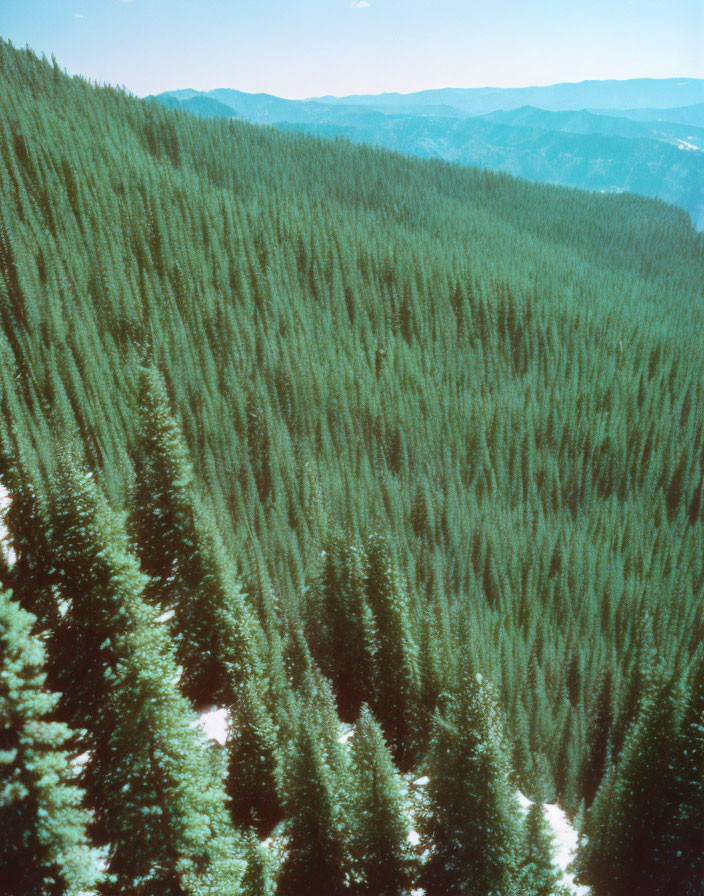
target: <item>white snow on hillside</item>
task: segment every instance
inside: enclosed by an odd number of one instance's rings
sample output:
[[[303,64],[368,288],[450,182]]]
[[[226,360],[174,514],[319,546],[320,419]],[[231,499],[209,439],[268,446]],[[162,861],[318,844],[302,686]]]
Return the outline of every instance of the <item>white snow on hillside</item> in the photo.
[[[573,874],[568,869],[575,857],[578,844],[578,835],[564,811],[558,806],[554,804],[543,804],[543,810],[544,816],[550,827],[554,837],[555,853],[555,864],[562,872],[561,884],[574,896],[590,896],[591,892],[590,888],[576,883]],[[518,790],[517,799],[522,811],[526,814],[533,802]]]
[[[338,742],[343,745],[347,745],[351,740],[355,734],[355,730],[354,726],[342,729],[340,734],[338,738]]]
[[[5,521],[5,515],[11,503],[11,496],[1,481],[0,483],[0,550],[6,561],[10,566],[14,565],[16,557],[13,549],[9,542],[9,535]]]
[[[213,706],[201,713],[198,718],[191,722],[191,728],[200,727],[208,740],[214,741],[221,745],[225,745],[228,740],[230,720],[227,708],[220,708]]]

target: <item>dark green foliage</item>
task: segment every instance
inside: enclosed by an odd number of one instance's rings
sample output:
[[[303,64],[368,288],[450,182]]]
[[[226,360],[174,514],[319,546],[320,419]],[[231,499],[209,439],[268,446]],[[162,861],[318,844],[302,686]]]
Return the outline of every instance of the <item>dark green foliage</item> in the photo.
[[[142,569],[150,578],[148,593],[150,599],[162,605],[178,602],[179,594],[177,589],[194,548],[193,537],[192,502],[193,474],[187,447],[177,422],[171,414],[165,384],[156,367],[148,366],[141,371],[139,394],[139,434],[135,456],[136,476],[131,502],[131,524]]]
[[[517,868],[520,831],[516,794],[509,778],[509,769],[499,711],[487,681],[479,674],[466,680],[457,696],[445,702],[445,709],[436,715],[428,760],[430,814],[427,827],[433,850],[426,871],[427,890],[430,896],[454,896],[459,893],[475,896],[513,896],[517,893]]]
[[[401,896],[407,892],[411,878],[411,862],[408,845],[409,825],[405,811],[403,786],[385,742],[380,728],[366,704],[362,709],[352,742],[351,755],[352,821],[352,844],[353,860],[359,881],[354,888],[354,892],[379,896]]]
[[[518,892],[523,896],[561,896],[565,893],[559,886],[559,876],[554,863],[554,844],[552,834],[543,813],[543,803],[537,800],[530,806],[525,823],[518,864]]]
[[[298,742],[301,711],[316,749],[308,758],[308,781],[322,821],[316,835],[311,814],[285,819],[296,843],[283,885],[303,888],[305,831],[320,837],[323,875],[333,889],[346,880],[348,839],[337,822],[351,785],[335,707],[349,722],[367,701],[403,770],[423,761],[438,695],[448,693],[448,714],[437,717],[434,754],[458,736],[460,758],[447,764],[449,782],[476,768],[473,737],[489,738],[491,768],[503,768],[504,744],[455,718],[457,699],[483,718],[461,683],[467,668],[481,669],[497,689],[520,785],[544,788],[571,812],[592,801],[587,828],[613,799],[625,819],[640,806],[633,775],[671,775],[643,764],[637,731],[646,732],[647,653],[656,652],[668,690],[666,723],[678,744],[666,800],[676,816],[662,845],[676,881],[687,880],[698,821],[691,672],[702,664],[702,452],[704,444],[704,260],[702,241],[678,210],[636,197],[590,195],[233,122],[204,122],[62,74],[58,67],[0,42],[0,472],[15,500],[7,518],[18,562],[2,561],[0,573],[47,639],[49,682],[63,691],[61,709],[85,747],[103,730],[105,751],[85,773],[90,795],[101,781],[111,794],[111,750],[128,752],[122,773],[136,792],[121,839],[160,845],[154,868],[162,882],[174,873],[150,814],[164,786],[179,818],[201,818],[225,799],[200,781],[202,767],[219,775],[224,759],[187,738],[189,709],[174,689],[179,659],[182,691],[194,703],[215,701],[233,711],[243,682],[257,681],[280,745]],[[503,770],[497,792],[438,782],[434,811],[462,820],[460,798],[511,828]],[[143,732],[161,706],[173,716],[174,755]],[[282,754],[282,788],[291,811],[309,798],[296,788],[296,763]],[[514,835],[507,833],[505,854],[486,854],[506,890]],[[604,821],[609,855],[648,838],[635,823],[617,844]],[[445,829],[438,827],[454,875],[466,859]],[[178,834],[185,861],[200,861],[205,841]],[[168,756],[169,775],[149,758],[152,747]],[[130,887],[124,844],[115,873]],[[132,747],[118,708],[139,733]],[[61,448],[68,440],[92,477]],[[129,540],[121,516],[110,507],[129,509]],[[138,675],[129,653],[138,653],[146,671]],[[178,768],[201,783],[186,788]],[[170,626],[156,620],[173,609]]]
[[[232,731],[228,745],[229,759],[227,784],[230,811],[236,824],[241,827],[252,826],[260,836],[267,836],[282,817],[280,766],[275,728],[260,695],[262,683],[258,681],[247,681],[241,688],[233,718]]]
[[[84,795],[76,780],[76,772],[71,766],[68,749],[72,733],[65,725],[52,719],[59,697],[45,689],[44,650],[39,640],[30,633],[35,620],[4,592],[0,591],[0,832],[0,895],[5,896],[74,896],[98,884],[102,877],[98,852],[89,843],[87,832],[90,817],[82,804]]]
[[[584,880],[593,886],[596,893],[611,896],[628,896],[637,892],[651,896],[668,896],[675,892],[696,892],[700,883],[691,876],[682,890],[675,890],[676,870],[682,859],[676,846],[677,819],[689,810],[682,804],[682,772],[683,740],[680,735],[677,711],[678,700],[671,684],[663,681],[659,675],[648,672],[638,713],[629,730],[617,765],[603,780],[587,818],[587,842],[580,854]],[[684,826],[690,835],[697,828],[689,820]]]
[[[272,858],[263,846],[261,846],[255,832],[251,832],[246,836],[245,849],[246,870],[241,882],[237,896],[272,896],[275,887],[274,878],[274,863]]]
[[[375,620],[365,594],[365,554],[357,545],[347,543],[341,534],[327,538],[320,575],[314,587],[314,598],[309,613],[310,640],[317,646],[316,656],[324,673],[330,677],[336,692],[342,718],[351,721],[356,717],[363,702],[372,699],[377,678],[378,635]]]
[[[378,647],[376,652],[377,674],[372,704],[395,754],[402,765],[407,767],[414,750],[414,722],[419,708],[420,686],[417,649],[412,637],[412,621],[410,617],[410,602],[393,563],[387,542],[379,534],[371,534],[366,543],[365,586],[366,600],[373,616],[378,636]]]
[[[90,805],[94,811],[98,838],[109,846],[107,880],[103,887],[106,896],[131,893],[147,896],[193,894],[220,896],[231,893],[243,868],[226,814],[224,790],[213,772],[204,747],[192,727],[189,706],[176,689],[178,674],[167,629],[143,598],[146,581],[128,547],[126,533],[95,484],[71,454],[65,450],[54,500],[55,535],[52,551],[66,611],[50,643],[56,676],[63,688],[62,708],[73,726],[86,729],[80,745],[89,752],[86,781]]]
[[[608,670],[601,678],[598,690],[594,696],[590,710],[586,740],[586,747],[580,775],[580,787],[588,808],[593,801],[607,765],[612,761],[612,731],[614,722],[613,712],[612,676]]]
[[[277,896],[309,896],[310,892],[324,893],[328,896],[341,896],[347,892],[346,882],[350,868],[346,845],[348,833],[345,828],[343,807],[338,803],[335,773],[325,756],[325,751],[308,725],[301,724],[291,760],[286,808],[290,820],[286,851],[278,882]]]
[[[179,659],[185,669],[181,684],[183,691],[196,702],[231,702],[236,685],[256,666],[255,628],[215,525],[196,494],[189,456],[180,428],[170,411],[168,398],[162,378],[153,366],[142,370],[140,393],[140,436],[132,501],[131,525],[142,568],[151,577],[146,593],[149,600],[173,611],[173,631]]]

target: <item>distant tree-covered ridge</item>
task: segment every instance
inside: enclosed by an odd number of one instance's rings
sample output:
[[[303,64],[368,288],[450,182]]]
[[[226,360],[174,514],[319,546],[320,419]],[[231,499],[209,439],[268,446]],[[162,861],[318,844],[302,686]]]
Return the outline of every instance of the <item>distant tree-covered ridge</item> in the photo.
[[[600,196],[233,121],[206,121],[64,75],[58,66],[0,41],[0,481],[9,494],[0,557],[0,815],[13,819],[9,846],[0,845],[0,891],[19,855],[37,853],[36,868],[11,896],[98,888],[102,896],[245,896],[320,892],[397,896],[422,885],[430,896],[555,890],[549,842],[536,809],[525,822],[514,804],[517,789],[535,800],[560,803],[583,828],[578,874],[597,896],[694,896],[702,891],[704,620],[704,243],[682,210],[636,196]],[[207,745],[197,729],[198,714],[213,705],[230,720],[225,747]],[[56,827],[38,824],[37,799],[66,810]],[[428,779],[424,798],[412,787],[417,775]]]

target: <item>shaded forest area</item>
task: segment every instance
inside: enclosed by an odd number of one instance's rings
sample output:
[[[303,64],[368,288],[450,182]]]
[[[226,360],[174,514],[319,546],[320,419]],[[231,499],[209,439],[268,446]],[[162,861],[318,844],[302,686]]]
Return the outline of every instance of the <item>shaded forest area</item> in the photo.
[[[419,885],[431,896],[548,896],[559,893],[539,812],[520,819],[514,791],[563,805],[583,833],[578,876],[598,896],[695,896],[704,887],[704,665],[702,599],[704,588],[704,243],[681,210],[634,196],[597,196],[236,122],[202,121],[66,75],[54,64],[0,41],[0,479],[12,498],[5,520],[11,552],[0,565],[0,828],[12,834],[0,849],[0,894],[238,894],[398,896]],[[191,725],[198,709],[227,706],[233,725],[226,750],[204,744]],[[427,797],[410,809],[409,775],[428,775]],[[340,721],[357,726],[349,749],[339,741]],[[411,816],[421,832],[417,849],[407,841]]]

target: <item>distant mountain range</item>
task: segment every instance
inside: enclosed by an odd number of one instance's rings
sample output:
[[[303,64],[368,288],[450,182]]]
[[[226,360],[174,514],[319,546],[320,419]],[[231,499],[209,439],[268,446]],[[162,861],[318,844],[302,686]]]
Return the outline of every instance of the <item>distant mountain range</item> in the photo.
[[[207,92],[177,89],[151,98],[169,107],[179,107],[203,118],[234,117],[327,137],[346,137],[353,141],[380,146],[411,155],[500,170],[537,181],[608,192],[631,191],[672,203],[688,210],[696,226],[704,229],[704,80],[682,78],[661,80],[593,81],[544,87],[445,89],[415,93],[323,97],[300,101],[221,88]]]

